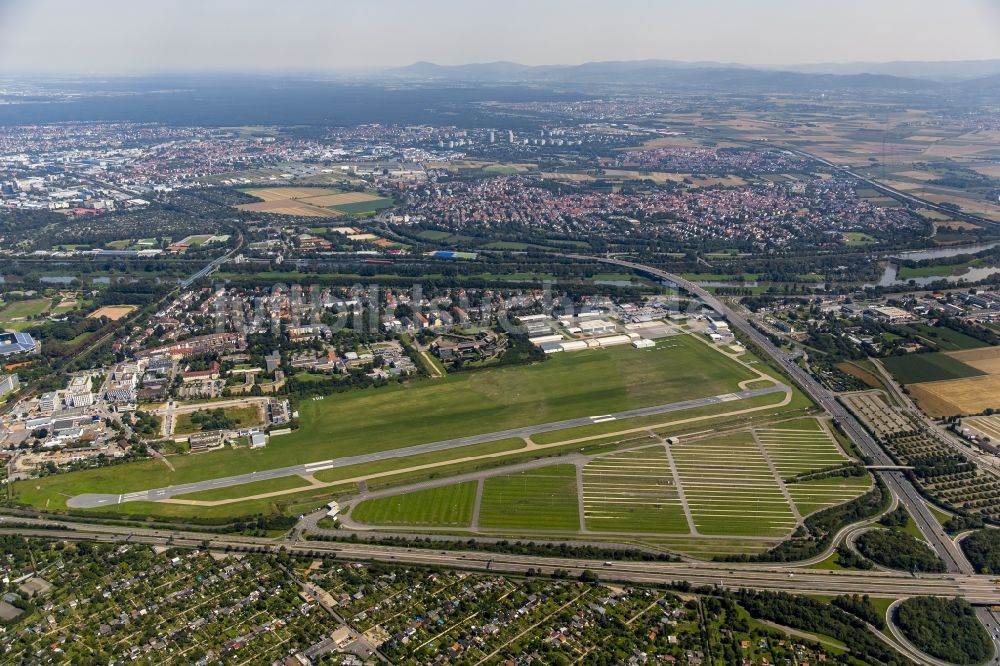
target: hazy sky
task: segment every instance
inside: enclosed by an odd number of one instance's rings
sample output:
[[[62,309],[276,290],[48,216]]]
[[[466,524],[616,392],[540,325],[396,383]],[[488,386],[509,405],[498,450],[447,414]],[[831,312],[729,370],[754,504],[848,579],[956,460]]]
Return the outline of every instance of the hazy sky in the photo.
[[[128,72],[201,70],[279,71],[321,70],[407,64],[421,59],[446,64],[508,60],[532,64],[578,63],[593,60],[661,58],[759,64],[907,60],[1000,59],[1000,0],[497,0],[111,0],[0,0],[0,76],[28,71],[71,72]]]

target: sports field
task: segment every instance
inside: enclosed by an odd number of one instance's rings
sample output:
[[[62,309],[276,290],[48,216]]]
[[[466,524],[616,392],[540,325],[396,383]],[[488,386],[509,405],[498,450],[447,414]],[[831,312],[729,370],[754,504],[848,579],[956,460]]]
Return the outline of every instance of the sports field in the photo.
[[[332,395],[323,400],[306,400],[299,404],[301,427],[289,435],[273,439],[264,450],[227,449],[190,456],[171,456],[174,471],[153,460],[117,466],[113,475],[103,470],[84,470],[15,484],[15,493],[34,506],[64,507],[66,497],[86,492],[123,493],[384,450],[524,426],[722,394],[738,390],[738,382],[756,377],[751,371],[691,336],[678,334],[648,351],[626,346],[561,354],[535,365],[507,367]]]
[[[44,298],[16,301],[11,301],[0,309],[0,323],[16,321],[39,315],[46,311],[52,303],[51,299]]]
[[[369,500],[360,503],[352,512],[352,518],[362,523],[389,525],[426,525],[468,527],[471,522],[476,492],[477,482],[471,481],[462,483]]]
[[[122,306],[104,306],[94,311],[87,315],[88,318],[96,318],[105,317],[113,321],[117,321],[125,317],[138,307],[134,305],[126,305]]]
[[[563,530],[576,532],[580,529],[575,465],[554,465],[516,474],[491,477],[485,480],[479,520],[480,527],[536,530]]]

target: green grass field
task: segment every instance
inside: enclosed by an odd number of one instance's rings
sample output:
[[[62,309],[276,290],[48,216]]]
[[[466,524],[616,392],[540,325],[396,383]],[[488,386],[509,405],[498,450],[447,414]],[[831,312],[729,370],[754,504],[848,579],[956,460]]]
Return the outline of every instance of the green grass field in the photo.
[[[933,327],[925,324],[918,323],[907,325],[905,328],[935,344],[941,351],[954,351],[982,347],[986,345],[977,339],[946,327]]]
[[[907,384],[979,376],[987,374],[979,370],[963,363],[941,352],[934,353],[914,354],[902,356],[893,356],[882,359],[882,363],[893,375],[900,384]]]
[[[10,302],[0,310],[0,323],[36,316],[46,311],[52,303],[51,299],[44,298],[26,300]]]
[[[816,419],[798,419],[755,430],[756,436],[763,446],[783,479],[789,479],[797,475],[843,464],[848,460],[841,454],[834,441],[825,431],[821,430]]]
[[[480,510],[480,528],[498,528],[577,531],[579,527],[579,513],[577,496],[576,469],[571,465],[554,465],[516,474],[486,478]]]
[[[321,507],[328,502],[346,493],[355,491],[356,487],[350,485],[315,488],[274,498],[257,499],[212,506],[173,504],[161,502],[129,502],[106,508],[91,510],[96,516],[136,519],[142,520],[151,517],[178,520],[190,520],[200,522],[223,522],[258,516],[283,515],[296,516]]]
[[[237,429],[261,424],[259,412],[256,407],[251,406],[249,407],[232,407],[224,408],[225,416],[237,424],[232,427]],[[174,434],[179,435],[192,433],[201,431],[201,426],[192,421],[192,417],[199,412],[192,412],[177,415],[174,430]]]
[[[288,476],[209,490],[185,494],[176,496],[177,499],[211,501],[243,498],[266,493],[297,488],[308,488],[309,484],[302,478],[298,476]]]
[[[426,453],[340,467],[321,471],[314,474],[315,478],[323,482],[329,482],[406,469],[423,465],[514,451],[525,447],[525,442],[517,437],[497,441],[459,447],[450,450]],[[434,470],[422,470],[415,473],[414,478],[435,478]]]
[[[862,232],[847,232],[843,234],[845,240],[845,244],[850,247],[861,247],[873,244],[878,242],[877,239],[870,235]]]
[[[352,518],[360,522],[375,525],[398,525],[456,527],[467,527],[471,524],[477,485],[476,480],[456,484],[369,500],[360,503],[352,511]]]

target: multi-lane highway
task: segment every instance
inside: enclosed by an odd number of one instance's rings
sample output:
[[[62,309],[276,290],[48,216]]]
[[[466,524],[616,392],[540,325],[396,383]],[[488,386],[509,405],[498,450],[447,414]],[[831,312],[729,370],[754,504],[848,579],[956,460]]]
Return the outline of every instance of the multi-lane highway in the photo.
[[[850,412],[839,403],[833,393],[824,387],[795,362],[795,356],[778,348],[742,315],[700,286],[679,276],[650,266],[615,258],[568,254],[568,258],[606,263],[624,267],[676,284],[680,288],[698,297],[710,307],[726,317],[729,322],[776,362],[813,400],[831,414],[864,454],[877,465],[894,465],[891,459]],[[926,538],[946,564],[949,571],[970,574],[973,568],[930,512],[914,486],[900,471],[882,471],[877,473],[905,506]]]
[[[68,523],[46,520],[8,517],[0,520],[0,531],[41,537],[118,542],[125,541],[167,546],[198,548],[202,547],[276,551],[283,549],[293,553],[329,553],[348,560],[370,560],[393,561],[406,564],[439,566],[524,574],[529,568],[547,573],[563,569],[573,576],[588,570],[596,572],[602,579],[638,583],[661,584],[683,581],[696,585],[719,586],[730,589],[749,588],[797,593],[832,595],[860,592],[883,597],[905,597],[917,595],[959,596],[974,604],[987,605],[1000,603],[1000,590],[989,576],[946,574],[913,576],[899,572],[859,572],[800,569],[791,567],[703,562],[634,562],[502,554],[479,551],[458,552],[345,542],[275,540],[234,535],[183,531],[165,531],[117,526]]]
[[[727,402],[732,402],[775,393],[787,392],[789,387],[779,385],[758,389],[754,389],[601,415],[583,417],[522,427],[503,431],[486,433],[365,454],[259,471],[154,489],[117,494],[88,493],[71,497],[66,501],[69,508],[95,508],[135,501],[159,501],[186,494],[295,475],[306,476],[325,470],[390,459],[428,453],[513,438],[525,438],[542,433],[636,417],[651,416]]]

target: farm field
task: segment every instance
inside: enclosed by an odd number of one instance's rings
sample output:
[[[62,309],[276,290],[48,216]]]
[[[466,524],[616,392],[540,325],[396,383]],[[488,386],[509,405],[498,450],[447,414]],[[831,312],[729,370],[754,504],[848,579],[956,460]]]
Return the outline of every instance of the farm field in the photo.
[[[330,188],[296,187],[267,187],[265,188],[246,188],[242,192],[263,200],[259,202],[237,205],[236,208],[246,211],[313,217],[336,217],[344,214],[351,215],[373,212],[393,205],[392,200],[373,193],[365,192],[345,192],[341,190]]]
[[[698,532],[707,535],[745,535],[779,537],[790,533],[795,527],[796,519],[763,455],[749,432],[672,446],[672,452],[684,492]]]
[[[484,528],[498,528],[578,531],[579,527],[579,513],[577,497],[576,468],[572,465],[554,465],[516,474],[490,477],[485,480],[480,512],[479,525]]]
[[[968,418],[963,420],[963,425],[970,426],[974,428],[988,437],[992,440],[1000,441],[1000,416],[984,416],[980,417]]]
[[[362,523],[385,525],[440,526],[468,527],[471,523],[477,484],[476,480],[462,483],[363,501],[352,510],[352,518]]]
[[[654,446],[595,458],[583,468],[583,493],[587,530],[619,532],[688,533],[689,529],[674,481],[664,445]]]
[[[913,354],[901,356],[892,356],[881,359],[882,364],[889,370],[900,384],[910,384],[978,376],[985,373],[942,352]]]
[[[983,348],[952,352],[949,356],[963,363],[988,374],[1000,374],[1000,347],[985,347]]]
[[[1000,347],[981,347],[925,356],[936,356],[935,363],[946,358],[945,367],[961,369],[962,373],[955,372],[948,376],[942,377],[932,373],[917,376],[921,378],[906,385],[913,398],[924,412],[933,417],[978,414],[988,409],[1000,409]]]
[[[1000,375],[991,374],[976,377],[920,383],[906,386],[911,396],[925,413],[933,417],[940,417],[969,414],[978,414],[990,408],[995,409],[1000,408]]]

